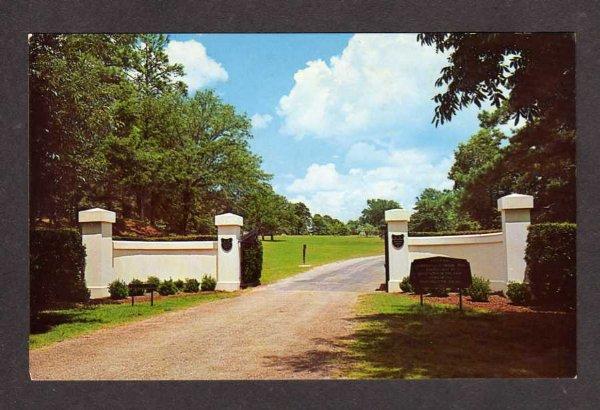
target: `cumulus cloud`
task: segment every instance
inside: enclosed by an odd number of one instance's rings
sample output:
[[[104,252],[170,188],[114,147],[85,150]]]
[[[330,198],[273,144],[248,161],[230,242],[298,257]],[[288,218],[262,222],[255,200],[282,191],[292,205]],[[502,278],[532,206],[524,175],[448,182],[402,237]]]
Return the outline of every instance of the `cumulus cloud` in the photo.
[[[417,149],[399,150],[389,150],[379,149],[366,143],[359,143],[351,146],[346,158],[346,163],[352,165],[347,172],[340,172],[334,163],[310,165],[303,177],[294,179],[287,187],[288,196],[291,200],[305,202],[313,213],[325,213],[344,220],[357,218],[369,198],[397,199],[405,208],[412,208],[416,198],[426,186],[440,189],[451,188],[452,184],[446,177],[452,162],[450,158],[444,157],[434,161],[431,155]],[[355,156],[355,152],[364,152],[380,159],[380,165],[374,168],[362,167]]]
[[[424,47],[417,42],[415,34],[355,34],[341,54],[330,58],[328,62],[321,60],[309,61],[305,67],[295,73],[293,87],[288,94],[281,97],[277,110],[283,121],[281,132],[299,138],[309,136],[320,138],[334,138],[346,140],[377,134],[383,137],[396,131],[399,127],[417,119],[424,119],[428,124],[432,111],[431,98],[434,94],[434,82],[440,70],[446,63],[446,56],[437,52],[431,47]]]
[[[263,129],[267,127],[271,122],[273,118],[271,115],[267,114],[261,114],[255,113],[251,118],[252,127],[255,129]]]
[[[196,90],[218,82],[223,82],[228,80],[228,74],[221,64],[213,59],[207,54],[206,49],[202,43],[192,39],[187,41],[170,41],[166,49],[167,54],[170,62],[183,64],[185,73],[183,80],[188,86],[190,90]]]

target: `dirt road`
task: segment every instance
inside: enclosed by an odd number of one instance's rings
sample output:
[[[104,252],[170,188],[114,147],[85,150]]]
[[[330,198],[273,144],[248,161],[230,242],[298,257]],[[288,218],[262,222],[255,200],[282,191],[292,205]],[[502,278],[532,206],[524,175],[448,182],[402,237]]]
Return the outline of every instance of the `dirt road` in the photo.
[[[103,330],[30,352],[30,373],[33,380],[150,380],[233,379],[305,379],[334,377],[343,359],[343,348],[337,341],[352,333],[353,325],[353,307],[360,292],[374,291],[384,280],[382,256],[343,261],[319,267],[271,285],[257,288],[239,297],[208,303],[115,328]]]

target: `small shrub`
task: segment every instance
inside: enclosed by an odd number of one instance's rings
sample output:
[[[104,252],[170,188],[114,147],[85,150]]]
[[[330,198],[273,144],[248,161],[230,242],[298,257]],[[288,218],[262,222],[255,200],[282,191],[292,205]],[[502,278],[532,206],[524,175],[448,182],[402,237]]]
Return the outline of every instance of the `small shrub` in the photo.
[[[185,285],[184,281],[180,279],[174,281],[174,284],[178,290],[179,291],[184,291]]]
[[[135,289],[129,289],[129,295],[132,296],[141,296],[145,293],[143,288],[137,288]],[[137,279],[133,279],[129,284],[129,285],[133,286],[137,286],[144,285],[142,281]]]
[[[571,308],[576,308],[576,224],[570,223],[542,223],[529,226],[525,259],[527,264],[526,275],[529,281],[532,298],[536,304],[560,305]]]
[[[129,297],[129,292],[127,284],[123,281],[118,279],[109,284],[109,291],[111,299],[123,299]]]
[[[172,279],[169,279],[164,281],[160,283],[157,289],[158,293],[163,296],[172,295],[176,294],[177,293],[177,289]]]
[[[413,291],[412,286],[410,282],[409,277],[404,277],[400,283],[400,285],[399,285],[402,292],[409,293]]]
[[[472,281],[472,283],[468,290],[468,293],[473,301],[482,302],[487,302],[491,291],[490,284],[490,280],[475,276]]]
[[[160,284],[160,280],[158,277],[154,276],[149,276],[146,281],[147,284],[153,285],[158,288],[158,287]]]
[[[183,286],[183,291],[187,293],[193,293],[198,292],[200,287],[200,283],[195,279],[191,278],[193,279],[186,279],[186,280]]]
[[[528,304],[530,300],[531,296],[528,286],[524,283],[510,282],[509,281],[507,289],[507,296],[513,303],[517,305],[521,305]]]
[[[204,275],[201,282],[201,290],[204,291],[210,291],[215,290],[216,286],[216,280],[210,276]]]

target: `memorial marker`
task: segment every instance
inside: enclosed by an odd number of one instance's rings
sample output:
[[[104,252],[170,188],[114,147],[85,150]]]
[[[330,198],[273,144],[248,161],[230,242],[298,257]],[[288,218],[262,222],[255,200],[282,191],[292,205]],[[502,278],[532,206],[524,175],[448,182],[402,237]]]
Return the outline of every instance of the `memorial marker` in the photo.
[[[462,311],[462,289],[467,288],[471,286],[472,280],[470,265],[468,260],[445,257],[433,257],[414,260],[411,264],[409,280],[415,292],[420,294],[420,301],[423,306],[423,290],[432,289],[459,288],[459,306]]]

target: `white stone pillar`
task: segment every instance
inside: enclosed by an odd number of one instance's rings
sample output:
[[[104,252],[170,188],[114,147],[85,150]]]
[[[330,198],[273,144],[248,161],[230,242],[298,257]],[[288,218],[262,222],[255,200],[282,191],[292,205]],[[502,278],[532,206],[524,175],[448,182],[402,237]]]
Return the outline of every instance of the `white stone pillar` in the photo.
[[[85,280],[92,299],[109,296],[108,288],[108,284],[114,280],[113,257],[112,226],[116,219],[115,212],[110,211],[99,208],[95,208],[83,211],[79,211],[78,220],[81,225],[82,237],[82,242],[86,250]]]
[[[407,210],[399,209],[394,209],[385,211],[385,218],[388,228],[388,255],[389,271],[388,292],[401,292],[399,285],[403,278],[409,276],[410,272],[410,263],[408,247],[408,222],[410,218],[410,214]],[[393,237],[402,241],[402,246],[397,246],[399,241],[393,241]],[[396,247],[393,242],[396,242]]]
[[[530,224],[530,211],[533,207],[533,197],[529,195],[515,194],[511,194],[498,199],[498,208],[501,213],[506,266],[506,278],[507,282],[523,282],[525,278],[526,263],[524,258],[527,243],[528,227]]]
[[[241,228],[243,224],[243,217],[230,213],[215,216],[215,224],[218,230],[217,275],[216,290],[232,291],[240,289],[241,273],[241,257],[240,246]],[[226,249],[231,238],[231,249],[227,250]]]

